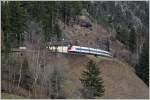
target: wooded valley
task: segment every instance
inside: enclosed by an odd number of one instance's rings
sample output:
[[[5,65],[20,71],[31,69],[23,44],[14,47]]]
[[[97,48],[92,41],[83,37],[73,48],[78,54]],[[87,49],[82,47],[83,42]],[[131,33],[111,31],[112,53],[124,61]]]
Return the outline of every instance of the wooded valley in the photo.
[[[134,99],[143,98],[148,98],[149,80],[149,1],[1,1],[1,86],[2,98],[32,98],[54,99],[87,98],[91,99],[98,98],[102,98],[106,99],[111,98]],[[97,56],[73,54],[51,53],[46,47],[51,43],[56,43],[63,45],[66,43],[70,43],[74,45],[96,48],[109,51],[113,56],[112,58]],[[26,50],[19,50],[20,47],[26,48]],[[15,95],[10,97],[9,94]]]

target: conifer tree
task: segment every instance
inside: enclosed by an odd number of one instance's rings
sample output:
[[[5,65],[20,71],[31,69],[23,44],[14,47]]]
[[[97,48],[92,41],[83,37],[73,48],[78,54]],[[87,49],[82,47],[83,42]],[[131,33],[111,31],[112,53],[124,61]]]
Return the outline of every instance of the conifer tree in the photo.
[[[33,80],[32,75],[29,69],[29,64],[27,58],[25,58],[22,65],[22,73],[21,86],[29,90],[31,87],[31,86],[33,83],[32,84]]]
[[[55,24],[54,28],[54,32],[53,35],[54,33],[57,37],[57,40],[60,40],[61,38],[61,31],[58,24]]]
[[[52,74],[51,73],[50,84],[50,96],[52,99],[61,98],[59,99],[64,98],[65,98],[63,95],[63,91],[62,86],[63,82],[63,78],[60,74],[56,68],[54,68],[54,70]]]
[[[24,36],[23,37],[23,33],[25,30],[25,19],[26,13],[22,6],[21,5],[20,1],[10,1],[6,2],[2,2],[2,29],[4,33],[4,43],[6,48],[17,47],[20,45],[22,45]]]
[[[11,32],[13,33],[12,36],[13,37],[16,39],[12,39],[12,41],[17,40],[16,42],[17,42],[16,46],[22,45],[24,38],[23,33],[25,30],[25,24],[26,18],[25,20],[26,14],[25,10],[22,6],[21,8],[21,4],[20,1],[16,1],[12,2],[10,1],[11,16],[10,18],[11,24]]]
[[[142,52],[139,59],[139,64],[137,64],[136,69],[135,67],[137,75],[149,86],[149,45],[148,40],[144,43],[143,47]]]
[[[130,31],[130,32],[129,36],[130,34],[129,39],[129,45],[128,43],[129,47],[129,48],[131,52],[135,52],[136,48],[136,36],[135,29],[132,27]]]
[[[86,69],[87,70],[83,71],[82,76],[80,80],[83,86],[83,96],[86,98],[95,98],[96,96],[100,96],[99,97],[103,95],[104,91],[104,88],[102,78],[98,75],[100,75],[99,67],[98,69],[95,63],[94,62],[94,61],[90,60],[88,63],[87,67],[86,65]]]
[[[10,20],[11,14],[9,4],[9,2],[2,2],[1,6],[2,4],[2,9],[3,9],[1,13],[2,15],[2,21],[1,19],[2,23],[1,26],[2,24],[2,30],[4,33],[4,42],[5,50],[4,50],[6,54],[10,51],[10,38],[9,40],[10,36],[11,28]]]

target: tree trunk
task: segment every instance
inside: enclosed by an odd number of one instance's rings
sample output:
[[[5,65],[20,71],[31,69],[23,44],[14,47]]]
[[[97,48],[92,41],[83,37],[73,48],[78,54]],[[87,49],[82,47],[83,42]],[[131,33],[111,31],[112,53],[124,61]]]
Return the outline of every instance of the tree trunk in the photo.
[[[17,90],[19,88],[22,76],[22,62],[21,60],[21,65],[19,73],[19,81],[17,86]]]

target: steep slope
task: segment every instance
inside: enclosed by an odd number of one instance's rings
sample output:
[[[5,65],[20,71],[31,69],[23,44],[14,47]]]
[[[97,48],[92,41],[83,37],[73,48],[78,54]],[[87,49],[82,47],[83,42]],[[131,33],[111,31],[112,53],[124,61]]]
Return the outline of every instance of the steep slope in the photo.
[[[98,5],[94,8],[99,8],[98,11],[94,9],[91,14],[88,8],[87,10],[89,15],[94,20],[91,20],[92,27],[88,28],[84,27],[80,27],[80,25],[76,23],[70,24],[64,26],[62,20],[58,19],[61,20],[59,24],[63,32],[61,39],[63,38],[68,41],[68,40],[75,45],[85,46],[97,48],[106,49],[107,38],[110,43],[110,52],[113,54],[114,58],[107,58],[100,57],[88,56],[77,54],[57,54],[51,53],[45,49],[45,44],[41,41],[45,41],[44,36],[45,33],[42,28],[42,22],[40,25],[34,22],[34,18],[28,19],[27,23],[27,33],[25,33],[25,38],[24,45],[29,49],[23,53],[17,52],[10,53],[8,57],[2,56],[2,92],[13,94],[16,94],[12,96],[16,99],[15,95],[21,96],[29,98],[51,98],[51,89],[52,89],[50,81],[51,74],[56,67],[60,75],[62,75],[63,79],[62,84],[64,98],[83,98],[80,92],[82,86],[79,79],[83,70],[84,70],[87,63],[92,58],[97,64],[100,69],[102,77],[104,81],[105,91],[103,98],[108,99],[108,98],[117,99],[121,98],[126,99],[135,98],[133,99],[144,98],[148,98],[148,88],[141,79],[138,78],[131,66],[130,66],[123,61],[136,61],[137,57],[128,50],[127,47],[116,38],[116,32],[118,27],[128,29],[128,25],[135,26],[137,33],[140,37],[138,43],[140,44],[138,53],[142,47],[144,41],[145,33],[148,33],[148,15],[147,11],[148,7],[147,4],[138,2],[134,4],[127,2],[126,3],[120,2],[98,2],[91,5]],[[38,13],[36,8],[35,12],[39,15],[44,19],[44,26],[50,27],[47,29],[50,34],[45,37],[51,38],[51,33],[56,33],[51,28],[51,19],[49,15],[52,16],[52,21],[54,21],[53,18],[55,18],[50,11],[47,17],[49,20],[45,20],[44,13]],[[24,69],[22,69],[23,62],[22,61],[26,58],[27,61]],[[96,15],[100,16],[100,20],[95,23]],[[42,12],[42,5],[37,7],[39,12]],[[108,24],[109,18],[112,23],[108,25],[103,24]],[[4,94],[4,98],[8,96],[8,94]],[[18,83],[21,78],[21,84]],[[115,57],[120,60],[119,61],[115,59]]]
[[[130,58],[129,58],[131,54],[131,53],[125,46],[125,45],[116,39],[115,33],[111,32],[108,32],[108,30],[106,28],[99,24],[93,23],[92,22],[92,26],[91,28],[81,27],[79,27],[81,26],[76,24],[72,26],[63,25],[65,24],[61,23],[60,24],[61,28],[63,32],[63,36],[65,39],[66,40],[70,42],[74,45],[86,46],[88,47],[99,48],[105,50],[107,50],[107,41],[109,41],[109,45],[110,51],[114,57],[115,57],[121,60],[128,62],[130,62]]]
[[[9,77],[6,72],[10,72],[6,70],[7,66],[1,66],[5,67],[5,71],[3,67],[2,74],[3,76],[1,81],[5,82],[2,86],[2,92],[6,92],[7,93],[10,89],[11,86],[12,91],[11,93],[29,98],[51,98],[47,95],[49,92],[49,86],[47,82],[49,81],[50,74],[52,73],[54,68],[57,68],[60,73],[63,77],[64,81],[61,83],[63,84],[64,96],[67,98],[82,98],[81,91],[82,86],[79,79],[81,76],[82,71],[84,70],[87,63],[90,59],[93,59],[96,63],[100,69],[102,78],[103,78],[105,90],[104,96],[100,98],[106,98],[106,99],[110,98],[117,99],[129,99],[133,98],[135,99],[144,98],[148,98],[148,88],[141,79],[139,79],[135,73],[128,64],[119,61],[115,59],[102,57],[96,57],[89,55],[90,56],[85,55],[75,54],[55,54],[49,53],[47,56],[47,53],[40,51],[40,54],[37,55],[36,52],[27,52],[23,54],[25,58],[25,55],[28,59],[30,72],[32,73],[31,77],[35,78],[37,74],[38,75],[38,79],[36,87],[36,90],[29,91],[21,87],[20,88],[19,90],[16,85],[10,84],[8,79],[4,77],[5,75]],[[40,58],[39,58],[35,60],[34,57],[39,55]],[[39,65],[35,65],[37,64],[36,60],[40,60],[40,61]],[[15,60],[20,59],[20,57],[18,58],[13,57]],[[40,65],[42,65],[45,64],[44,68]],[[15,68],[15,66],[12,70],[12,72]],[[48,61],[45,63],[43,62]],[[18,89],[17,91],[14,90]],[[17,55],[19,54],[18,52]]]
[[[108,39],[109,39],[110,45],[110,50],[113,54],[114,56],[118,58],[126,61],[134,66],[138,63],[139,56],[141,52],[143,44],[145,40],[148,35],[148,7],[148,3],[147,1],[141,2],[113,2],[108,1],[104,2],[99,2],[95,1],[97,2],[86,2],[85,5],[86,5],[84,11],[80,14],[85,16],[91,20],[92,27],[88,28],[83,27],[79,27],[81,26],[76,24],[79,22],[73,23],[69,26],[65,25],[65,28],[61,23],[60,27],[61,25],[63,32],[63,38],[67,38],[66,40],[70,39],[70,42],[83,46],[88,46],[105,49],[106,48],[105,43],[106,45],[106,41],[102,41]],[[130,31],[134,28],[136,36],[135,39],[135,44],[132,42],[130,43],[130,37],[134,37],[130,35],[135,33]],[[135,51],[131,53],[130,51],[131,51],[130,47],[134,47],[133,46],[128,45],[133,43],[135,46]],[[78,20],[80,20],[80,15],[79,18]]]
[[[74,55],[58,55],[56,59],[61,59],[62,62],[60,63],[63,65],[63,69],[65,69],[66,80],[64,84],[65,94],[68,98],[82,98],[80,93],[81,85],[79,78],[80,78],[81,74],[81,73],[84,69],[89,59],[92,59],[97,62],[97,64],[101,71],[103,80],[104,80],[105,92],[104,96],[101,98],[106,98],[106,99],[110,98],[115,99],[129,99],[133,98],[135,99],[144,98],[148,98],[148,88],[141,79],[140,80],[128,64],[115,60],[111,58],[106,58],[100,57],[96,58],[93,56],[76,55],[72,54]],[[56,66],[60,64],[57,61]]]
[[[104,98],[113,98],[111,99],[120,98],[124,98],[129,99],[133,98],[135,99],[144,98],[148,98],[148,88],[141,79],[139,79],[135,73],[133,71],[129,65],[122,63],[119,62],[119,63],[113,60],[111,61],[104,60],[99,63],[100,69],[101,69],[104,81],[104,84],[106,88],[106,92],[105,93]]]

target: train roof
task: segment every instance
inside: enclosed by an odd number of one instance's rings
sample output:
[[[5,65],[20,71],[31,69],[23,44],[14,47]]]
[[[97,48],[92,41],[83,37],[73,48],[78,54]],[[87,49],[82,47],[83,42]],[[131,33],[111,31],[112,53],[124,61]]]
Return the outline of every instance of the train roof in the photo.
[[[89,50],[97,52],[104,52],[102,53],[112,54],[109,52],[104,50],[91,48],[87,47],[75,46],[71,46],[79,50]]]

